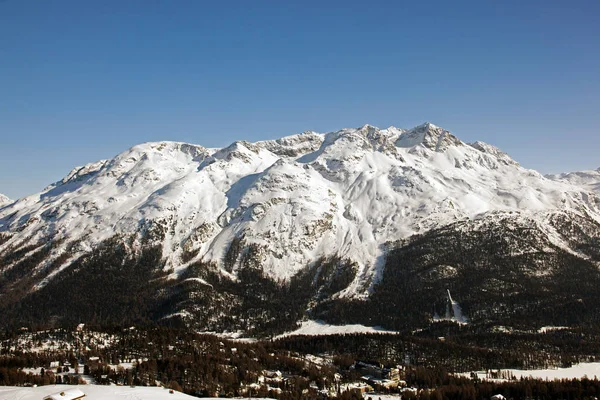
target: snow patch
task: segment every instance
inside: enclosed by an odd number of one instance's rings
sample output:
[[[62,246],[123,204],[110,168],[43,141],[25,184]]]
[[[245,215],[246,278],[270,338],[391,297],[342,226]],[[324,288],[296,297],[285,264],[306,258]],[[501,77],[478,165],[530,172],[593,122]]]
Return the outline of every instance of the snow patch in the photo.
[[[513,376],[517,379],[524,378],[530,378],[546,380],[575,379],[580,379],[587,376],[588,378],[593,379],[597,376],[600,376],[600,362],[593,362],[591,363],[580,363],[567,368],[528,370],[508,369],[498,370],[501,372],[500,376]],[[486,372],[478,371],[474,373],[482,380],[496,380],[490,378]],[[456,375],[461,375],[466,377],[470,377],[471,373],[462,373]],[[498,372],[496,369],[492,372]],[[506,379],[497,379],[501,381]]]
[[[320,320],[308,320],[302,322],[302,326],[295,330],[278,336],[277,338],[299,335],[316,336],[346,334],[363,333],[397,333],[399,332],[389,330],[379,327],[370,327],[358,324],[338,325],[332,325]]]

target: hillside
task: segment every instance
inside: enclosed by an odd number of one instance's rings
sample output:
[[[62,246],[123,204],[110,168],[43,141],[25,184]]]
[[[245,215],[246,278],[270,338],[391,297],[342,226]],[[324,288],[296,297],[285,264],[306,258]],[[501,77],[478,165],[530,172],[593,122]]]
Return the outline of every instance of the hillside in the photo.
[[[600,192],[600,168],[595,170],[574,172],[550,175],[546,175],[546,178],[557,181],[569,183],[583,188],[589,191]]]

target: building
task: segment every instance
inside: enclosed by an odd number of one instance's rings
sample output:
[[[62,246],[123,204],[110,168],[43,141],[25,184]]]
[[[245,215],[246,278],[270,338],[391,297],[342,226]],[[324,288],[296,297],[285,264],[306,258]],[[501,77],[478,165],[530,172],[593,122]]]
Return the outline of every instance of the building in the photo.
[[[400,380],[400,372],[399,368],[386,368],[382,365],[378,363],[373,363],[358,361],[354,365],[355,369],[368,376],[379,379],[396,380]]]
[[[365,383],[355,382],[357,383],[352,383],[348,385],[346,385],[346,391],[350,391],[361,395],[368,392],[372,392],[374,390],[373,387]]]

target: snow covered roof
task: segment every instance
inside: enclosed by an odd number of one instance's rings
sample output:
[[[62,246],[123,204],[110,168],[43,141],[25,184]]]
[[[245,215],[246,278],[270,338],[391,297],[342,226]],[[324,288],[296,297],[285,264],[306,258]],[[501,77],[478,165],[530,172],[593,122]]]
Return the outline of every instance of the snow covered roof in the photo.
[[[52,394],[47,396],[42,399],[44,400],[72,400],[81,399],[86,396],[85,395],[81,390],[77,389],[73,388],[75,389],[70,389]]]

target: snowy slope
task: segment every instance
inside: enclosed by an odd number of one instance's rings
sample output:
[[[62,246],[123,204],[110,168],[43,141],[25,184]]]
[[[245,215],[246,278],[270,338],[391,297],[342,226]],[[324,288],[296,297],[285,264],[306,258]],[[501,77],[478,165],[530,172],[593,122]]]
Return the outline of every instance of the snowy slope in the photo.
[[[525,378],[529,378],[547,380],[574,379],[581,379],[585,377],[591,378],[600,375],[600,363],[594,362],[586,363],[575,364],[567,368],[523,370],[513,369],[504,369],[498,371],[507,372],[509,376],[513,375],[516,379]],[[494,380],[501,381],[506,379],[492,379],[487,376],[485,372],[479,371],[473,371],[480,379],[493,381]],[[456,374],[461,376],[470,377],[471,373],[467,373]]]
[[[301,327],[293,331],[279,335],[278,338],[299,335],[313,336],[332,335],[349,334],[360,333],[398,333],[393,331],[387,330],[380,327],[371,327],[358,324],[336,325],[327,324],[323,321],[305,320],[307,321],[302,321]]]
[[[11,202],[11,200],[6,196],[2,194],[0,194],[0,207],[7,204]]]
[[[600,167],[596,170],[584,171],[577,172],[565,173],[553,175],[546,175],[546,178],[557,181],[569,183],[583,188],[588,191],[593,191],[600,194]]]
[[[209,149],[195,145],[171,142],[145,143],[132,148],[114,158],[74,169],[68,176],[37,194],[23,198],[0,210],[0,231],[9,237],[0,243],[0,253],[53,239],[57,244],[45,264],[68,251],[70,261],[88,252],[102,241],[116,234],[134,236],[135,240],[126,242],[134,251],[142,245],[141,237],[151,231],[154,241],[163,243],[163,257],[177,274],[193,261],[215,262],[226,276],[235,276],[245,249],[253,245],[257,262],[273,278],[288,278],[320,257],[337,255],[357,262],[360,273],[345,294],[363,294],[379,277],[387,243],[451,222],[496,211],[516,212],[533,216],[556,209],[588,214],[600,220],[600,201],[595,194],[566,180],[546,179],[535,171],[525,169],[500,150],[485,143],[466,144],[446,130],[427,123],[406,131],[396,128],[380,129],[369,125],[325,134],[310,132],[258,143],[236,142],[223,149]],[[234,240],[239,240],[241,251],[229,255],[233,265],[226,265],[224,260]]]

